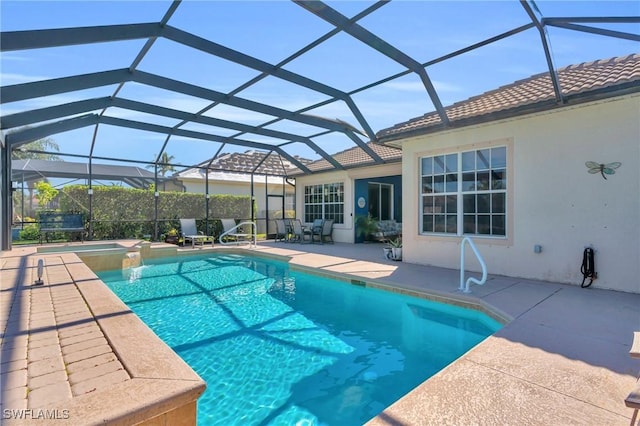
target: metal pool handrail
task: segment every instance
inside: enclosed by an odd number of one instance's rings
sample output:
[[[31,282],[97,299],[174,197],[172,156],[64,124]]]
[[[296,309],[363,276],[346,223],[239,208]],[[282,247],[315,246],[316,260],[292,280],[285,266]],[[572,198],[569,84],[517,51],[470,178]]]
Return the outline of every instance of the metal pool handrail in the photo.
[[[470,281],[478,285],[482,285],[486,282],[487,276],[487,271],[486,264],[484,260],[480,254],[473,240],[469,237],[464,237],[461,243],[460,268],[460,285],[459,290],[465,293],[469,293],[472,291],[469,289]],[[465,260],[465,244],[467,242],[472,249],[482,268],[482,276],[480,280],[470,277],[465,282],[464,278],[465,274],[465,270],[464,266]]]
[[[220,244],[224,245],[228,245],[233,244],[237,245],[241,243],[240,241],[227,242],[223,241],[223,237],[229,235],[234,236],[250,236],[253,238],[247,242],[254,248],[257,246],[257,227],[256,222],[246,221],[240,223],[228,230],[224,232],[219,236],[219,240]],[[252,225],[252,234],[240,234],[233,232],[245,225]]]

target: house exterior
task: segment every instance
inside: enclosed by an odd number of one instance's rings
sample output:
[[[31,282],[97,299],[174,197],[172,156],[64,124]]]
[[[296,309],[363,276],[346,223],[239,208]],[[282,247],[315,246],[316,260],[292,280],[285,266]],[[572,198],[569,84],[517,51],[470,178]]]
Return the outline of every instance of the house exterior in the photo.
[[[640,257],[640,54],[623,57],[570,66],[556,71],[564,101],[557,103],[549,73],[537,75],[445,108],[451,123],[443,127],[437,113],[430,113],[381,131],[377,135],[380,143],[402,149],[401,172],[397,163],[299,178],[297,212],[302,217],[306,208],[302,192],[307,182],[331,183],[344,182],[345,224],[333,233],[336,241],[352,241],[350,215],[356,213],[355,183],[358,178],[402,174],[402,200],[403,261],[448,268],[460,268],[460,242],[465,235],[473,239],[492,274],[582,285],[581,267],[585,248],[593,247],[597,277],[592,287],[640,293]],[[468,249],[466,269],[478,271],[480,266]]]
[[[362,237],[358,237],[356,224],[357,218],[371,213],[373,217],[384,219],[394,219],[400,223],[402,219],[402,151],[396,148],[373,143],[367,145],[386,163],[374,166],[371,159],[360,146],[352,148],[333,155],[337,162],[344,166],[344,170],[334,170],[325,159],[308,164],[308,168],[313,171],[331,169],[331,171],[296,176],[296,216],[309,226],[317,218],[334,219],[333,234],[334,241],[350,243],[359,242]],[[376,191],[379,195],[376,199]]]

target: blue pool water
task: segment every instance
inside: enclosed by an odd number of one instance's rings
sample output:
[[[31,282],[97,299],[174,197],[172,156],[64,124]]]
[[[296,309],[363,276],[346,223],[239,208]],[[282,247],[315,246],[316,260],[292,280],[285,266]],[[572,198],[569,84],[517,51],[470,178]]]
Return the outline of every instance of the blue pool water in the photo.
[[[175,258],[130,270],[100,272],[99,277],[207,382],[207,389],[198,402],[198,423],[204,425],[361,425],[501,327],[499,323],[483,314],[472,310],[364,287],[290,270],[286,263],[234,255],[211,255],[207,257]]]

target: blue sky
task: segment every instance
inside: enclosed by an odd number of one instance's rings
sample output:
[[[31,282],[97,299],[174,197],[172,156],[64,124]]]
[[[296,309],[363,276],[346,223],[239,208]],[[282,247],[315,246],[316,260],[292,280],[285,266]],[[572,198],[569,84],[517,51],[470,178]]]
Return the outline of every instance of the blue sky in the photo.
[[[522,6],[515,1],[392,1],[358,22],[361,26],[422,63],[528,23],[529,19]],[[169,21],[170,25],[275,65],[334,28],[291,1],[183,1]],[[537,30],[531,30],[426,68],[442,103],[447,105],[544,71],[546,64]],[[2,31],[151,22],[160,21],[171,3],[167,1],[88,1],[44,2],[3,0],[0,5]],[[129,67],[146,40],[129,41],[2,53],[0,81],[3,86],[26,82]],[[402,71],[402,66],[344,33],[340,33],[309,52],[284,65],[285,69],[348,92]],[[258,72],[160,38],[137,69],[228,93],[255,76]],[[435,109],[418,77],[412,74],[352,96],[374,132]],[[550,27],[548,31],[553,58],[557,67],[639,52],[637,42]],[[165,135],[102,125],[99,129],[94,155],[150,161],[164,143]],[[237,96],[293,111],[326,99],[326,95],[269,76]],[[544,17],[591,16],[640,16],[640,1],[537,1],[538,8]],[[207,105],[208,101],[128,82],[118,96],[195,113]],[[78,100],[113,95],[115,85],[2,105],[2,115]],[[191,165],[210,157],[217,151],[219,143],[172,137],[165,150],[180,164]],[[53,135],[53,139],[65,153],[87,154],[94,129],[90,127]],[[267,121],[272,117],[227,106],[218,106],[204,115],[255,125]],[[342,102],[335,102],[308,113],[358,124],[353,115]],[[120,109],[108,109],[107,115],[169,126],[177,124],[177,120],[157,117]],[[350,139],[334,134],[313,139],[328,152],[333,153],[354,146]],[[339,1],[326,3],[347,17],[355,15],[374,2]],[[319,128],[284,120],[268,128],[306,135],[317,133]],[[223,136],[233,135],[235,131],[188,123],[184,129],[210,132]],[[593,24],[598,27],[639,34],[639,24]],[[315,159],[318,155],[300,143],[294,143],[289,148],[292,153]],[[258,135],[243,135],[242,138],[271,144],[283,142]],[[244,147],[228,147],[224,151],[245,151]]]

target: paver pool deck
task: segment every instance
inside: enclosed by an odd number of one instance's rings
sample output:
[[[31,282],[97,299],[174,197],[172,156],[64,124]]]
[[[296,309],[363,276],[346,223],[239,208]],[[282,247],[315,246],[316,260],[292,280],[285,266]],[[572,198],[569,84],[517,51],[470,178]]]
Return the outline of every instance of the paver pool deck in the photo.
[[[393,287],[408,292],[426,292],[437,298],[459,298],[486,308],[510,323],[371,420],[368,425],[440,425],[444,424],[519,425],[629,425],[632,412],[623,401],[634,386],[640,370],[640,361],[629,356],[634,331],[640,330],[640,295],[597,289],[597,280],[591,288],[490,275],[486,285],[473,287],[471,296],[457,292],[459,271],[385,260],[378,244],[307,245],[263,242],[253,251],[265,255],[285,256],[293,267],[350,275],[360,280]],[[150,352],[145,346],[158,344],[154,334],[121,304],[74,253],[36,253],[36,247],[24,247],[1,253],[0,328],[2,332],[0,386],[3,424],[93,424],[107,421],[114,424],[132,424],[151,417],[147,424],[193,424],[195,418],[174,411],[173,417],[156,417],[175,406],[175,397],[179,406],[194,406],[205,385],[168,347],[160,345]],[[38,259],[45,260],[44,286],[34,286]],[[16,420],[13,413],[30,411],[30,415],[56,415],[52,420],[43,418]],[[189,252],[212,250],[187,248]]]

